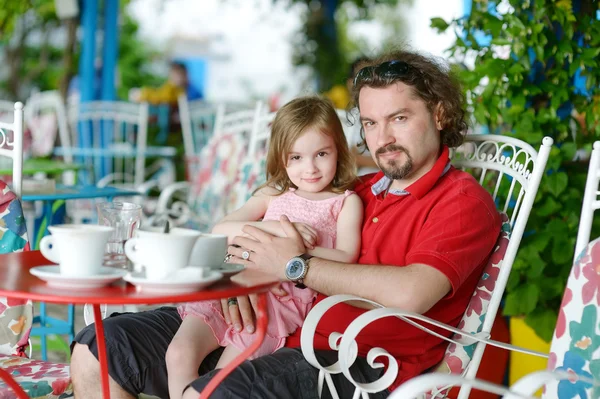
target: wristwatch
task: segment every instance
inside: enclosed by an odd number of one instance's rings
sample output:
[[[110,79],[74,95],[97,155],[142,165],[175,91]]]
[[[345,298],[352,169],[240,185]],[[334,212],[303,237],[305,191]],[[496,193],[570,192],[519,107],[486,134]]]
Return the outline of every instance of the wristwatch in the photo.
[[[309,267],[309,261],[313,256],[306,253],[295,257],[294,257],[287,262],[285,269],[285,274],[287,278],[291,281],[296,283],[296,287],[302,289],[306,288],[303,282],[304,279],[307,274]]]

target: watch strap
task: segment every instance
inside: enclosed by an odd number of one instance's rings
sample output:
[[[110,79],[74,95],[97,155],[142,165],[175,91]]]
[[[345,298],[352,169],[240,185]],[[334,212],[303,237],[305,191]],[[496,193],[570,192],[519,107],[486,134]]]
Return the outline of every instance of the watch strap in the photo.
[[[298,288],[303,289],[307,288],[305,284],[304,283],[304,278],[308,272],[309,267],[309,263],[307,262],[314,256],[307,253],[305,253],[299,256],[299,257],[303,259],[305,263],[305,267],[304,274],[300,279],[298,279],[295,286]]]

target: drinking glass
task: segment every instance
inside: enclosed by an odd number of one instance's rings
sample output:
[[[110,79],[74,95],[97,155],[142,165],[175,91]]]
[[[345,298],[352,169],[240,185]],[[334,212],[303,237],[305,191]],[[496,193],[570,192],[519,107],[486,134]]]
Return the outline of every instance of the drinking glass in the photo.
[[[136,230],[140,227],[142,214],[141,206],[137,204],[125,202],[104,202],[97,204],[98,216],[98,224],[113,227],[114,231],[107,244],[104,259],[104,265],[131,270],[132,267],[125,256],[124,249],[124,245],[127,240],[133,237]]]

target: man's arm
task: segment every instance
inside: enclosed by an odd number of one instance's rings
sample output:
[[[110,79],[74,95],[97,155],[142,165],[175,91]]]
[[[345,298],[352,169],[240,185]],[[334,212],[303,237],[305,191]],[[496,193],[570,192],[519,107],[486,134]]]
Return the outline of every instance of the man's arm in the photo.
[[[450,292],[451,284],[447,277],[435,268],[421,264],[408,265],[404,267],[373,265],[347,264],[313,257],[310,261],[309,272],[304,280],[304,284],[317,291],[326,295],[343,294],[351,294],[375,301],[385,306],[401,308],[404,310],[422,313],[427,311],[438,301]],[[282,217],[281,224],[288,237],[274,237],[252,226],[246,226],[242,231],[254,238],[236,237],[233,242],[243,248],[230,247],[229,252],[240,258],[244,248],[252,250],[251,261],[235,260],[251,268],[259,269],[285,280],[284,265],[293,257],[306,252],[300,236],[286,217]]]
[[[304,280],[304,284],[313,289],[328,296],[339,294],[349,294],[354,295],[377,302],[387,307],[393,307],[418,313],[425,313],[441,299],[450,292],[451,286],[447,277],[441,272],[433,267],[422,264],[415,264],[402,267],[392,266],[349,264],[340,263],[314,257],[310,262],[309,272]]]

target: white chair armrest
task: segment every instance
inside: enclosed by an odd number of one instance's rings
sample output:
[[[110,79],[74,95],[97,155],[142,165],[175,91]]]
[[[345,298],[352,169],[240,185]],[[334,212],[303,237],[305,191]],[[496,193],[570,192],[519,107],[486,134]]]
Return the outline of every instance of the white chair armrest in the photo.
[[[139,185],[135,188],[139,193],[145,196],[147,196],[150,191],[154,188],[159,188],[159,183],[158,181],[153,179],[154,180],[149,180]]]
[[[575,379],[590,383],[591,385],[600,386],[600,381],[593,380],[573,373],[569,373],[552,371],[537,371],[526,375],[516,382],[510,387],[511,391],[525,395],[534,395],[536,391],[543,387],[548,383],[554,381],[568,380],[572,381]]]
[[[165,187],[161,192],[158,199],[156,212],[160,214],[161,213],[167,213],[169,203],[173,200],[174,195],[179,192],[181,192],[187,195],[191,187],[190,182],[176,182]]]
[[[503,396],[504,399],[535,399],[532,397],[517,393],[502,386],[481,380],[473,379],[467,379],[458,375],[439,373],[427,373],[411,379],[400,386],[389,395],[388,399],[409,399],[420,398],[424,395],[441,386],[450,387],[455,386],[468,385],[473,388]]]
[[[376,381],[364,384],[356,382],[350,374],[350,368],[358,356],[356,337],[366,326],[375,321],[387,317],[398,317],[409,324],[449,342],[462,346],[468,346],[480,342],[505,349],[518,351],[547,358],[547,354],[518,347],[489,339],[489,333],[471,334],[419,314],[392,308],[385,308],[380,304],[373,301],[350,295],[335,295],[327,298],[315,306],[309,313],[304,323],[301,334],[301,348],[307,361],[326,375],[319,378],[319,394],[323,377],[332,391],[332,385],[329,374],[343,373],[347,379],[362,391],[371,393],[378,392],[388,388],[396,379],[398,372],[398,365],[394,357],[382,348],[372,348],[367,355],[367,362],[374,368],[382,368],[383,364],[375,360],[382,356],[389,358],[389,366],[385,373]],[[332,307],[342,302],[359,301],[367,303],[377,308],[367,311],[355,319],[343,333],[335,332],[330,335],[329,344],[331,349],[339,351],[339,361],[327,367],[321,366],[315,356],[313,343],[317,325],[322,316]],[[430,329],[424,324],[428,324],[462,336],[458,339],[449,338]]]

